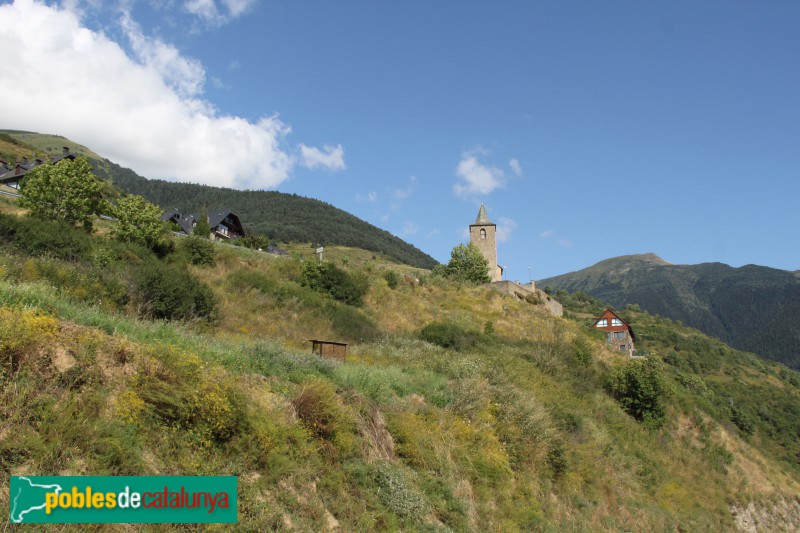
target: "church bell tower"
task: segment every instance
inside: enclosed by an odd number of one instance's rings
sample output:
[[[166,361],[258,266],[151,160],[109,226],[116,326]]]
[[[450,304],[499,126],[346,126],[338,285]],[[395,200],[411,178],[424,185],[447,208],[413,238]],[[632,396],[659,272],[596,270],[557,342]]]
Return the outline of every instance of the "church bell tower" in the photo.
[[[481,204],[477,219],[474,224],[469,225],[470,237],[470,242],[474,244],[479,250],[487,261],[489,266],[488,274],[492,282],[498,281],[502,281],[502,268],[497,263],[496,225],[489,220],[484,205]]]

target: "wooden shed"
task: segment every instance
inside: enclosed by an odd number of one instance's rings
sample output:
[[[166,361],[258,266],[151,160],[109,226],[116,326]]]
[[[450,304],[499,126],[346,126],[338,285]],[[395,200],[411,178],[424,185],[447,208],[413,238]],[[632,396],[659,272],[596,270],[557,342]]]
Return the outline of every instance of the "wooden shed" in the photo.
[[[316,353],[322,356],[337,359],[343,362],[345,361],[347,344],[333,341],[319,340],[311,339],[313,340],[308,341],[312,343],[312,353]]]

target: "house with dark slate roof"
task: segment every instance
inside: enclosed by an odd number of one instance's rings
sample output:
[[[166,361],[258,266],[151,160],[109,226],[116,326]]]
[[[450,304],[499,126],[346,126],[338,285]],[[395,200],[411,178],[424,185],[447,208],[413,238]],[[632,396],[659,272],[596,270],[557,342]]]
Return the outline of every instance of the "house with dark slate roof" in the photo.
[[[229,210],[212,211],[207,218],[211,231],[209,236],[210,240],[224,241],[238,238],[244,236],[244,231],[238,216]],[[193,234],[194,228],[197,223],[197,219],[192,215],[181,215],[177,209],[172,209],[162,214],[161,220],[177,224],[185,234],[189,235]]]
[[[26,157],[21,161],[16,163],[14,167],[10,167],[4,162],[0,168],[0,183],[15,189],[19,189],[22,178],[35,167],[45,162],[41,159],[36,159],[30,162]],[[55,164],[65,159],[75,160],[76,156],[70,151],[68,147],[63,147],[61,154],[51,157],[51,163]]]
[[[209,213],[208,218],[208,222],[211,229],[211,240],[215,240],[222,241],[239,238],[244,236],[244,231],[238,216],[230,210],[223,210]]]

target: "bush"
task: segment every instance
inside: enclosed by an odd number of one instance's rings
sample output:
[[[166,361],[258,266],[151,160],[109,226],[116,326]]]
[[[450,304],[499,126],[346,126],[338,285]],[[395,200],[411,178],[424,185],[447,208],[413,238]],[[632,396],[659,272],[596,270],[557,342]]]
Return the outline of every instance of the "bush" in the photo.
[[[420,338],[432,344],[445,348],[451,348],[460,351],[476,346],[479,342],[486,340],[485,336],[476,331],[466,329],[455,324],[440,322],[435,322],[426,325],[419,333]]]
[[[314,379],[304,385],[292,400],[293,405],[298,417],[314,436],[329,442],[340,452],[352,453],[356,448],[355,422],[346,409],[341,403],[334,388],[329,382],[318,379]]]
[[[181,246],[186,254],[190,263],[194,265],[209,266],[216,265],[214,245],[208,239],[204,239],[195,235],[182,239]]]
[[[615,369],[607,378],[606,387],[609,392],[629,414],[649,427],[654,429],[662,426],[666,419],[666,400],[670,394],[670,390],[662,363],[654,356],[641,359],[634,359]]]
[[[216,315],[216,301],[210,289],[188,273],[171,266],[156,262],[149,262],[139,269],[136,275],[136,284],[141,315],[157,319],[173,319],[184,320],[198,318],[208,320],[214,319]]]
[[[319,292],[325,293],[337,300],[346,304],[359,306],[363,304],[363,298],[370,287],[367,279],[362,273],[350,274],[329,262],[306,261],[303,266],[301,277],[301,285],[308,287]]]
[[[385,272],[383,276],[386,281],[389,288],[394,290],[398,286],[399,278],[397,274],[394,271],[390,270]]]
[[[92,247],[91,238],[85,233],[61,222],[32,219],[0,214],[0,237],[3,241],[12,243],[15,248],[26,255],[45,256],[68,260],[76,260],[89,258]]]
[[[324,308],[324,314],[331,319],[333,330],[339,335],[347,339],[362,341],[375,339],[380,333],[379,329],[369,317],[359,310],[339,303],[328,301]]]

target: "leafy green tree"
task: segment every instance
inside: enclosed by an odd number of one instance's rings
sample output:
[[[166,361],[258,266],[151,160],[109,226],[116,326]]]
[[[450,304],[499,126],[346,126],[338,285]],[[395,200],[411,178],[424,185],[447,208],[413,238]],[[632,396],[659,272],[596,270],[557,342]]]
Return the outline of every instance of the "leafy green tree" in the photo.
[[[486,283],[490,281],[488,263],[480,251],[472,242],[467,245],[460,244],[453,248],[450,261],[444,268],[444,276],[452,280],[476,284]]]
[[[128,195],[119,199],[112,212],[118,220],[111,231],[112,236],[119,241],[138,244],[153,250],[164,248],[166,239],[167,226],[160,218],[162,209],[137,195]]]
[[[205,239],[209,239],[211,231],[211,228],[208,222],[208,216],[206,212],[203,212],[203,214],[199,216],[193,230],[193,235]]]
[[[204,239],[196,235],[192,235],[182,240],[181,245],[189,260],[193,265],[208,266],[213,266],[216,264],[214,250],[215,245],[207,239]]]
[[[103,185],[93,173],[90,163],[84,156],[72,160],[66,159],[54,164],[42,164],[37,166],[27,175],[22,184],[21,205],[29,209],[31,216],[42,219],[59,221],[71,224],[81,224],[87,232],[92,230],[94,217],[101,209],[104,202],[102,195]]]
[[[654,355],[648,357],[633,359],[613,370],[607,379],[606,387],[609,392],[631,416],[642,422],[648,427],[656,429],[662,426],[666,419],[666,400],[672,392],[666,377],[663,363]]]

